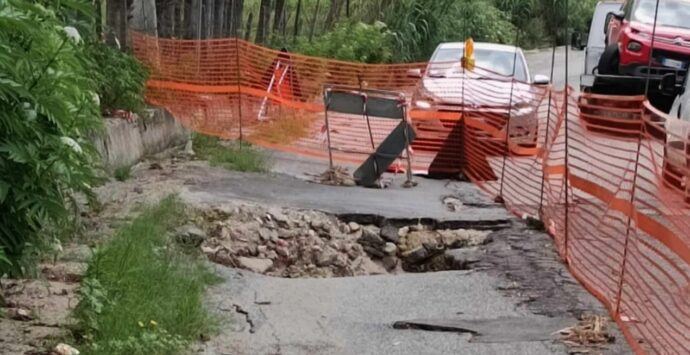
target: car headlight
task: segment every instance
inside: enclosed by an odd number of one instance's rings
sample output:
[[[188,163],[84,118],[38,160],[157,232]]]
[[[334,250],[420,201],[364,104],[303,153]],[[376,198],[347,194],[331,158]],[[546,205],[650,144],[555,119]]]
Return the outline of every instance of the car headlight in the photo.
[[[535,107],[531,106],[524,106],[520,107],[517,107],[511,110],[511,115],[510,119],[515,122],[519,122],[527,120],[532,120],[536,119],[536,115],[537,111]]]
[[[426,88],[421,87],[413,98],[412,103],[415,108],[424,109],[431,109],[435,103],[435,99],[431,93],[425,89]]]
[[[414,106],[421,109],[431,109],[433,104],[433,101],[429,100],[420,99],[414,101]]]

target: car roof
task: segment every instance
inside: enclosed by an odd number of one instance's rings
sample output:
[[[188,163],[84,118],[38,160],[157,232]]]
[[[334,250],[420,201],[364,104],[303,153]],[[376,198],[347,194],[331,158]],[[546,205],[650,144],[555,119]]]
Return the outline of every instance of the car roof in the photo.
[[[482,42],[474,42],[474,48],[484,50],[504,51],[508,51],[512,52],[515,51],[516,47],[511,45],[498,44],[494,43]],[[439,44],[438,49],[460,49],[464,48],[465,42],[449,42],[447,43],[443,43]]]

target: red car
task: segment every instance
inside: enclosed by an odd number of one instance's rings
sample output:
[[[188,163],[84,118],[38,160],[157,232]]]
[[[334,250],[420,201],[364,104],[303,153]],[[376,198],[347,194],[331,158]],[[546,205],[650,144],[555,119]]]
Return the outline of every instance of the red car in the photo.
[[[675,72],[680,76],[684,76],[690,63],[690,0],[659,0],[658,14],[656,18],[656,28],[654,44],[652,49],[652,38],[657,0],[626,0],[619,11],[612,12],[606,30],[606,39],[607,47],[599,62],[598,70],[599,74],[610,75],[620,74],[637,76],[660,75]],[[648,74],[648,64],[650,52],[652,56],[652,70]]]

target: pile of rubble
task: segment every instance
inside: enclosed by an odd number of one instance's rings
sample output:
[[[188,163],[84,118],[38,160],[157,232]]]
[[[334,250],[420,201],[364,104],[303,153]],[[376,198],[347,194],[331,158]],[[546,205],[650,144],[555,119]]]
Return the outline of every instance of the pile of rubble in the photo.
[[[382,228],[372,225],[360,225],[354,222],[346,223],[333,216],[319,212],[254,206],[243,206],[228,210],[215,209],[202,212],[205,232],[193,226],[186,226],[178,232],[178,241],[199,245],[210,260],[223,265],[245,269],[272,276],[293,278],[300,277],[339,277],[393,273],[408,271],[417,272],[456,269],[464,269],[472,260],[464,255],[451,255],[459,250],[476,256],[477,247],[487,241],[487,232],[464,230],[435,230],[423,225],[396,227],[388,224]]]

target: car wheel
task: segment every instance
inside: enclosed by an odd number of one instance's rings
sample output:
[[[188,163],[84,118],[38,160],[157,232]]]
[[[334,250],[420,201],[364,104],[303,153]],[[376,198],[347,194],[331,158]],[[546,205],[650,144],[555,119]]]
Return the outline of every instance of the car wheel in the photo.
[[[619,63],[620,61],[620,55],[617,43],[606,47],[605,51],[601,56],[597,68],[599,74],[606,75],[614,75],[618,74]]]

